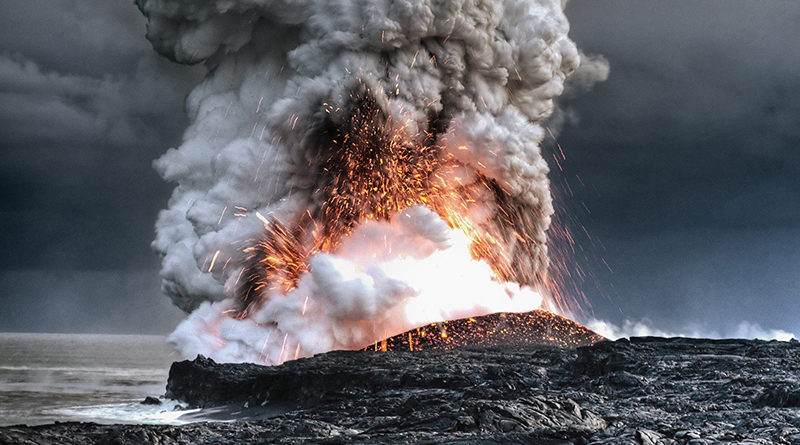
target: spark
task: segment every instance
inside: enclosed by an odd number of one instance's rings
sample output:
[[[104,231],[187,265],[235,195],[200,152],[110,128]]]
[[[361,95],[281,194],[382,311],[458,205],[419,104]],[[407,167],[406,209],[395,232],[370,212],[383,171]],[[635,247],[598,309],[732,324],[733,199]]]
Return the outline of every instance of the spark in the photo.
[[[540,242],[533,218],[515,205],[509,193],[499,184],[482,173],[489,168],[479,160],[472,166],[458,161],[447,148],[439,144],[435,130],[426,131],[423,135],[407,134],[407,127],[393,120],[362,81],[361,89],[353,93],[349,105],[341,109],[326,102],[323,106],[324,114],[337,123],[328,135],[330,143],[321,147],[316,157],[308,159],[308,167],[321,181],[311,198],[316,204],[295,217],[283,221],[255,210],[255,215],[264,225],[263,234],[242,247],[243,263],[235,284],[235,292],[239,305],[236,318],[244,318],[269,300],[295,289],[301,276],[310,269],[308,259],[319,252],[334,253],[358,225],[366,221],[387,221],[411,206],[420,205],[432,210],[453,230],[465,234],[471,259],[484,260],[490,267],[493,280],[545,287],[548,279],[544,274],[524,264],[538,252]],[[487,196],[493,196],[497,213],[488,221],[473,221],[473,210],[484,204]],[[470,172],[465,176],[440,174],[448,168]],[[247,208],[235,206],[235,216],[247,216]],[[294,113],[289,119],[293,129],[300,117]],[[470,151],[469,145],[458,145],[456,151]],[[302,305],[302,315],[306,314],[309,296]],[[448,334],[443,330],[439,335],[446,339]],[[399,95],[399,82],[393,91]],[[551,298],[562,298],[554,293]]]
[[[284,361],[283,358],[286,344],[288,337],[288,333],[284,335],[284,337],[281,349],[279,356],[279,362],[283,362]]]
[[[417,50],[413,58],[411,65],[410,64],[410,69],[414,69],[413,68],[416,62],[418,54],[419,54],[419,50]]]
[[[216,261],[220,253],[220,250],[217,250],[214,255],[211,261],[210,265],[208,269],[208,272],[211,272],[213,269]]]
[[[220,225],[225,214],[227,210],[228,206],[226,204],[223,209],[218,220],[217,225]]]
[[[260,356],[262,357],[262,361],[265,356],[266,356],[265,352],[267,345],[268,342],[272,334],[272,331],[270,331],[267,336],[266,336],[264,341],[260,352]]]

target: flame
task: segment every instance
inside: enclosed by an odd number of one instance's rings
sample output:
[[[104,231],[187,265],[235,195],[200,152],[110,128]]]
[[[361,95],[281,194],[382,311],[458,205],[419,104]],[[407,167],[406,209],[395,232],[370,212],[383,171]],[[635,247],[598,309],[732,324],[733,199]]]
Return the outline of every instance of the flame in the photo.
[[[171,336],[171,341],[182,344],[184,354],[202,353],[229,361],[259,360],[270,365],[335,349],[358,349],[370,345],[381,351],[395,348],[381,340],[402,334],[406,349],[427,349],[426,335],[450,345],[464,337],[463,327],[478,336],[487,329],[473,318],[493,313],[521,313],[543,308],[562,311],[567,305],[538,262],[545,249],[539,225],[543,217],[534,205],[517,203],[510,192],[487,174],[488,165],[463,159],[459,153],[472,151],[468,145],[445,146],[441,117],[431,116],[428,128],[421,132],[397,120],[364,84],[351,95],[347,110],[323,104],[329,118],[316,129],[298,129],[319,141],[318,151],[307,160],[313,177],[322,179],[308,192],[310,205],[294,216],[277,216],[233,205],[233,217],[254,216],[263,223],[263,234],[239,247],[245,258],[232,289],[234,298],[198,308]],[[446,320],[468,319],[450,334]],[[421,327],[437,322],[440,330],[428,332]],[[208,271],[220,262],[217,250]],[[401,333],[418,328],[412,335]]]
[[[299,279],[309,268],[308,260],[316,253],[337,253],[343,239],[351,235],[355,227],[367,221],[387,221],[408,208],[419,205],[432,210],[454,231],[452,240],[461,247],[447,251],[449,255],[462,255],[465,259],[482,260],[489,266],[480,272],[501,283],[511,282],[519,285],[538,286],[544,283],[543,277],[515,264],[520,255],[530,254],[542,240],[536,240],[526,225],[526,218],[510,204],[510,194],[495,181],[481,174],[478,168],[460,162],[438,142],[436,118],[422,134],[411,134],[405,126],[395,121],[377,101],[372,91],[359,80],[360,89],[350,95],[351,110],[341,110],[325,103],[325,112],[332,117],[320,132],[321,146],[317,157],[309,162],[309,168],[318,170],[324,181],[313,193],[316,205],[288,224],[257,213],[266,228],[263,237],[245,248],[245,270],[236,290],[240,303],[238,317],[242,318],[276,294],[285,294],[296,287]],[[402,276],[404,270],[416,270],[416,282],[427,275],[412,260],[401,258],[383,266]],[[446,277],[460,277],[466,272],[453,269],[464,265],[457,258],[442,258],[436,262],[438,269],[447,268]],[[488,200],[500,210],[493,216],[482,207]],[[458,294],[451,281],[442,292]],[[511,255],[509,244],[516,246],[518,253]],[[469,150],[468,146],[460,145],[456,150]]]

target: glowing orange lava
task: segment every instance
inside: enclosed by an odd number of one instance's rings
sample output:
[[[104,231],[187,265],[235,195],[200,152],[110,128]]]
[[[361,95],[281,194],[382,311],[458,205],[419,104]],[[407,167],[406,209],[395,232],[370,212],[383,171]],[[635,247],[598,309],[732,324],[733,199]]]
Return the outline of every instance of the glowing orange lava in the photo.
[[[428,128],[420,134],[410,134],[407,128],[392,119],[365,84],[359,82],[349,100],[350,108],[344,110],[325,104],[324,109],[329,117],[314,134],[319,141],[317,154],[309,159],[309,168],[323,181],[312,193],[309,209],[293,221],[282,221],[258,215],[265,223],[265,232],[262,238],[245,247],[246,261],[236,292],[239,303],[237,318],[244,318],[272,295],[286,293],[296,287],[299,278],[309,268],[308,259],[318,252],[334,253],[357,225],[369,220],[388,220],[410,206],[421,205],[433,211],[452,228],[463,232],[469,239],[472,259],[482,259],[491,266],[495,280],[546,289],[546,243],[535,227],[544,210],[520,204],[494,180],[482,175],[474,168],[459,162],[439,142],[439,136],[445,129],[440,116],[430,116]]]
[[[377,342],[363,350],[384,351],[414,351],[438,349],[452,349],[473,346],[484,346],[545,345],[571,348],[593,344],[603,339],[603,337],[573,321],[550,312],[538,310],[524,313],[501,313],[429,324],[418,328]]]

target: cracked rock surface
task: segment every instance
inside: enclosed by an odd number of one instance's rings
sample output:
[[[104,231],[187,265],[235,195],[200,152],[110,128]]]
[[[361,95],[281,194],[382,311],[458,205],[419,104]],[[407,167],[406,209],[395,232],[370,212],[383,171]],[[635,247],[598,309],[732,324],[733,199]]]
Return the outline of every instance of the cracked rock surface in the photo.
[[[240,413],[257,413],[245,421],[196,423],[180,426],[152,425],[102,425],[78,423],[0,428],[0,443],[205,444],[238,443],[473,443],[608,444],[800,443],[800,343],[739,340],[672,339],[646,337],[613,342],[605,341],[571,350],[545,346],[475,348],[405,352],[333,352],[272,367],[243,364],[219,364],[205,358],[173,363],[166,395],[197,407],[220,407]]]

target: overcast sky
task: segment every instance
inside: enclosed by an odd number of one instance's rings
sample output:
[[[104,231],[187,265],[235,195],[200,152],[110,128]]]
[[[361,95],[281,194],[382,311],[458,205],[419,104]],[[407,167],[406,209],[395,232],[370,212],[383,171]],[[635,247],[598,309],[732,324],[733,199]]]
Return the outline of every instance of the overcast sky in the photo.
[[[610,78],[590,92],[563,102],[573,117],[558,136],[568,158],[553,174],[561,219],[575,219],[573,230],[582,233],[581,224],[593,238],[580,240],[587,253],[574,259],[591,274],[582,287],[591,304],[587,314],[619,324],[626,320],[643,320],[666,332],[733,332],[731,327],[744,321],[800,334],[800,103],[800,3],[794,1],[694,0],[572,0],[568,7],[573,39],[587,52],[605,55],[611,66]],[[119,0],[4,0],[0,5],[0,216],[3,229],[0,238],[0,331],[132,332],[167,333],[183,316],[159,293],[158,260],[149,248],[157,211],[164,207],[171,188],[151,169],[151,161],[179,140],[186,121],[181,108],[184,96],[203,74],[203,67],[180,67],[158,57],[144,38],[144,20],[131,2]]]

